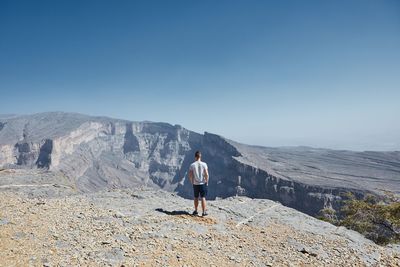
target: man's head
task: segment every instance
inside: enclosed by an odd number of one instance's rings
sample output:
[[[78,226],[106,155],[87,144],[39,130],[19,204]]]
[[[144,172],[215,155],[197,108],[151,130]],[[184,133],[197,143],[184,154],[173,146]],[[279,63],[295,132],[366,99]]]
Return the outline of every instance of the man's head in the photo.
[[[201,152],[200,151],[196,151],[195,154],[195,159],[197,160],[201,159]]]

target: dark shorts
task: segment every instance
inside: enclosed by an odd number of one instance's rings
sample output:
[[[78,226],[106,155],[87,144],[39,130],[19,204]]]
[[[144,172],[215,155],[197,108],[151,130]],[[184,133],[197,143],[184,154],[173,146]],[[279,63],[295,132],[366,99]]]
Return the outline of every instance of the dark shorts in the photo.
[[[207,196],[208,186],[205,184],[201,184],[203,185],[193,185],[194,195],[195,198],[198,198],[199,196],[199,195],[203,198]]]

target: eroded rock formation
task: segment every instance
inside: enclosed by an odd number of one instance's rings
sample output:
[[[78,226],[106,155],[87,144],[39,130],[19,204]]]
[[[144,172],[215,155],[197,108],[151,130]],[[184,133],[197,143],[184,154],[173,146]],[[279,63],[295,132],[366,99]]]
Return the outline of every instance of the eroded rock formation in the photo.
[[[174,126],[166,123],[140,122],[133,122],[102,117],[93,117],[77,114],[55,112],[57,113],[44,113],[27,116],[0,117],[0,168],[43,168],[55,173],[59,173],[71,180],[79,191],[89,192],[107,188],[135,188],[142,185],[173,191],[184,197],[191,197],[192,192],[190,184],[186,178],[189,165],[193,160],[194,151],[201,149],[204,159],[209,165],[211,175],[209,193],[210,198],[233,196],[239,194],[254,198],[265,198],[277,200],[286,205],[313,215],[325,207],[338,208],[341,193],[351,191],[359,196],[369,192],[379,195],[386,190],[400,194],[400,152],[362,152],[340,151],[299,147],[287,148],[272,148],[248,146],[228,140],[218,135],[209,133],[199,134],[188,130],[178,125]]]

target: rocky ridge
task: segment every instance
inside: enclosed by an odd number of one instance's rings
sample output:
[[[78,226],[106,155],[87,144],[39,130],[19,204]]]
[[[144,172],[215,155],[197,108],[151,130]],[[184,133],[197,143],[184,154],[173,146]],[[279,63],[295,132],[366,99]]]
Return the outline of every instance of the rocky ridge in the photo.
[[[400,266],[400,247],[396,246],[381,247],[366,239],[358,233],[326,223],[270,200],[244,197],[233,197],[209,201],[209,217],[191,216],[192,202],[164,190],[142,187],[134,189],[107,189],[89,193],[80,192],[65,180],[59,179],[49,172],[32,172],[28,170],[2,170],[0,174],[1,181],[15,181],[0,187],[0,266],[69,266],[74,265],[93,266],[196,266],[205,262],[210,266]]]

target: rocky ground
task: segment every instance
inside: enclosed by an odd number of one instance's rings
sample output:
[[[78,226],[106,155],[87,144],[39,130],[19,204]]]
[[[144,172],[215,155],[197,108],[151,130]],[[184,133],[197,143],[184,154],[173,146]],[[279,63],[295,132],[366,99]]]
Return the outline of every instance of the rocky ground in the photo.
[[[12,185],[3,183],[0,188],[0,266],[197,266],[201,265],[212,266],[400,266],[400,250],[398,246],[384,247],[376,245],[355,232],[323,222],[273,201],[238,197],[209,201],[209,217],[190,216],[193,202],[164,191],[144,188],[132,190],[117,189],[83,194],[74,193],[74,189],[65,184],[49,183],[45,185],[19,182]]]

